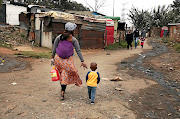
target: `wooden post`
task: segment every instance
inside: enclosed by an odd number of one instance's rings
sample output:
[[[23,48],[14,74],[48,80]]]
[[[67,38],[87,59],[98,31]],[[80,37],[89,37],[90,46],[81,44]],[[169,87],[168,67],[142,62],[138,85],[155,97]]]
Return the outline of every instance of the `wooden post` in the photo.
[[[107,29],[105,32],[105,48],[107,45]]]
[[[119,34],[119,46],[120,44],[121,32]]]

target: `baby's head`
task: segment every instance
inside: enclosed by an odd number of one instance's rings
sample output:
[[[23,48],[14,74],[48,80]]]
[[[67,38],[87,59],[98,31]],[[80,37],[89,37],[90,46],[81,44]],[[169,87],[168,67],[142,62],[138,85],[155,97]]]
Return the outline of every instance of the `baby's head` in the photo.
[[[93,71],[95,71],[97,68],[97,64],[94,62],[93,61],[90,65],[90,69]]]

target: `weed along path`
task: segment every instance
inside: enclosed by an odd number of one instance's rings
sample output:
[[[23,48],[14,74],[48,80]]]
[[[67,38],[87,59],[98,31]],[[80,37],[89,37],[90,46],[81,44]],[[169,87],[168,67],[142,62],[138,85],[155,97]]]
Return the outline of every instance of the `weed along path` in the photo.
[[[90,69],[86,69],[80,68],[80,61],[76,54],[74,57],[74,60],[80,76],[83,82],[82,86],[78,87],[74,85],[68,85],[64,101],[60,101],[60,88],[59,82],[51,82],[50,72],[52,68],[50,64],[50,59],[42,59],[24,58],[23,62],[28,62],[29,65],[24,69],[19,71],[15,71],[8,73],[0,73],[0,95],[0,119],[9,119],[13,118],[24,119],[34,118],[59,119],[123,119],[135,119],[143,116],[141,115],[147,115],[147,118],[155,116],[151,113],[150,114],[151,109],[145,106],[148,106],[147,101],[142,107],[145,96],[146,91],[148,91],[153,87],[160,88],[157,82],[153,80],[147,76],[143,75],[138,75],[142,72],[132,71],[130,66],[123,69],[119,68],[119,63],[128,63],[130,59],[134,59],[134,57],[139,56],[139,54],[152,49],[153,48],[146,43],[143,50],[139,45],[137,49],[128,50],[124,49],[125,50],[82,50],[83,55],[86,63],[89,67],[90,62],[96,62],[98,66],[97,70],[100,74],[101,80],[100,84],[98,84],[96,96],[94,105],[91,105],[88,98],[86,83],[85,78],[87,73]],[[142,109],[144,108],[150,111],[144,112],[143,113]],[[158,96],[152,95],[153,99]],[[160,110],[165,107],[159,107],[159,111]],[[116,81],[111,81],[112,78]],[[0,55],[3,56],[3,53]]]

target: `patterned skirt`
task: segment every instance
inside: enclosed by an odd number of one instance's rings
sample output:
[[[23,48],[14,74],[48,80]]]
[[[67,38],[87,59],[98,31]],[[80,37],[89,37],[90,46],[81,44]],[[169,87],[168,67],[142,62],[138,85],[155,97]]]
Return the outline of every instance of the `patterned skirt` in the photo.
[[[75,84],[76,86],[80,86],[82,84],[82,80],[80,78],[78,74],[78,70],[76,68],[74,64],[73,58],[72,56],[68,58],[64,59],[60,58],[56,53],[55,60],[55,67],[59,70],[60,76],[60,84],[62,85]]]

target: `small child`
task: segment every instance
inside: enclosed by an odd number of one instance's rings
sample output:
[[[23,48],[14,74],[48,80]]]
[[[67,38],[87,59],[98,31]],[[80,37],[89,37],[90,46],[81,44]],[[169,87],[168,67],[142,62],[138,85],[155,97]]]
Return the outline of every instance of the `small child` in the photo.
[[[88,91],[89,99],[91,100],[91,104],[94,104],[95,94],[97,85],[100,81],[100,77],[99,73],[95,71],[97,68],[97,64],[94,62],[93,61],[90,65],[90,69],[93,71],[89,71],[86,76],[86,79]]]
[[[141,42],[141,47],[143,48],[144,43],[145,39],[146,38],[142,37],[140,38]]]

